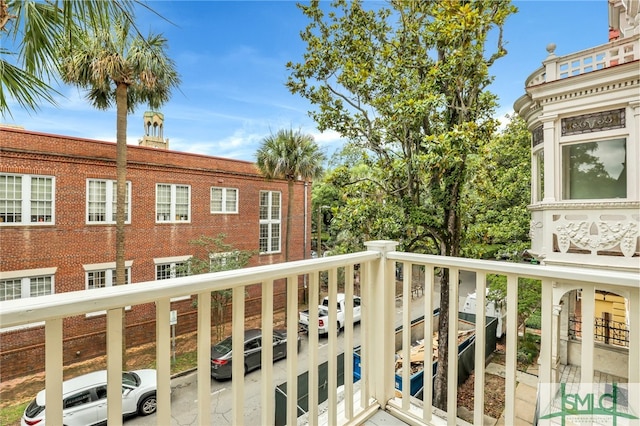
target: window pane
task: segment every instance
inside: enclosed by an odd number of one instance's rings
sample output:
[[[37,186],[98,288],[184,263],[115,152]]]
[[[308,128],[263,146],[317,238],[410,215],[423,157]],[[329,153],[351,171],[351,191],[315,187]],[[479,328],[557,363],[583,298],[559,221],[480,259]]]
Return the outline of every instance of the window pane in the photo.
[[[272,202],[271,215],[271,219],[279,219],[280,217],[280,193],[278,192],[272,192]]]
[[[112,281],[111,285],[114,286],[118,285],[117,282],[116,271],[114,268],[111,272],[112,279],[110,280]],[[124,272],[125,276],[124,282],[126,283],[124,284],[128,284],[130,283],[129,276],[130,268],[125,268]]]
[[[35,177],[31,177],[31,222],[52,222],[52,178]]]
[[[563,146],[563,159],[564,199],[593,199],[626,198],[626,139],[617,139],[608,141],[592,142]]]
[[[157,185],[157,204],[156,208],[158,221],[170,221],[171,199],[171,185]]]
[[[237,212],[237,190],[233,189],[226,189],[226,211],[229,212]]]
[[[269,225],[267,224],[260,224],[260,233],[259,240],[260,252],[268,252],[269,250]]]
[[[88,186],[88,221],[93,222],[102,222],[106,220],[106,181],[89,181]]]
[[[271,227],[271,251],[279,251],[280,249],[280,224],[272,224]]]
[[[106,271],[92,271],[87,273],[87,281],[88,289],[102,288],[106,286]]]
[[[159,264],[157,265],[156,266],[156,279],[158,280],[167,279],[171,278],[171,264]]]
[[[22,219],[22,176],[0,175],[0,221],[5,222],[20,222]]]
[[[112,187],[112,222],[116,223],[117,205],[117,181],[111,181]],[[129,220],[128,216],[129,196],[130,198],[129,191],[129,184],[128,181],[125,185],[125,211],[124,218],[125,222]]]
[[[51,281],[52,283],[51,277],[38,277],[30,279],[30,297],[32,297],[51,294],[52,292]]]
[[[189,187],[185,186],[176,186],[176,205],[175,209],[176,213],[176,220],[189,220],[188,214],[189,210]]]
[[[12,300],[21,298],[21,279],[17,279],[13,280],[0,280],[0,301]]]
[[[544,196],[544,151],[540,150],[536,155],[537,159],[536,163],[537,165],[537,171],[536,175],[537,183],[536,201],[542,201]]]
[[[211,212],[222,212],[222,202],[223,192],[222,188],[211,188]]]
[[[260,219],[268,219],[269,217],[268,209],[269,207],[269,192],[260,192]]]

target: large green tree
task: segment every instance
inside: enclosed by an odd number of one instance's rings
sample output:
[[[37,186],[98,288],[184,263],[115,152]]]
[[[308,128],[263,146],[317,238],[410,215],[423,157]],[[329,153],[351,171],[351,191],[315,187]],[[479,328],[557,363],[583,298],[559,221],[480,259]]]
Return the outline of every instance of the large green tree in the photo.
[[[76,29],[86,29],[96,25],[106,25],[118,17],[133,21],[133,0],[114,1],[96,0],[0,0],[0,35],[2,39],[0,46],[0,113],[10,115],[9,98],[13,98],[23,109],[36,110],[42,101],[55,104],[53,96],[54,90],[49,83],[57,74],[57,67],[60,56],[57,52],[59,38],[63,35],[67,37],[77,33]]]
[[[296,180],[308,180],[319,178],[322,174],[325,155],[314,141],[313,136],[290,129],[278,131],[275,135],[270,135],[263,140],[256,154],[256,164],[263,175],[269,179],[276,178],[286,180],[288,185],[288,195],[286,224],[285,261],[289,261],[293,209],[294,201],[294,184]]]
[[[311,114],[321,130],[332,129],[373,155],[372,165],[383,175],[373,174],[375,184],[383,196],[380,202],[396,204],[407,219],[402,241],[404,250],[433,250],[441,255],[457,256],[461,255],[463,189],[468,178],[467,162],[493,134],[497,122],[492,118],[496,99],[486,89],[492,80],[489,67],[506,53],[502,38],[502,27],[507,16],[516,10],[508,1],[496,0],[463,1],[457,0],[408,1],[392,0],[387,7],[371,10],[361,1],[336,0],[327,15],[316,1],[300,8],[311,22],[301,34],[308,47],[302,61],[290,64],[289,90],[311,101],[317,107]],[[447,400],[449,277],[446,269],[441,276],[441,297],[438,350],[439,358],[433,405],[446,410]],[[493,46],[488,42],[491,31],[495,34]]]

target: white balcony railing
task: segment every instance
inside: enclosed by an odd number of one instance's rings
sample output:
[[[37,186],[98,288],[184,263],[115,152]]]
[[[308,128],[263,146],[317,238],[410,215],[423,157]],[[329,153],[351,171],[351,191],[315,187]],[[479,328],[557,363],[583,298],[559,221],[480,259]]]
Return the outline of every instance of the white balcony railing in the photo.
[[[601,287],[617,291],[629,299],[631,329],[629,351],[629,360],[640,360],[640,293],[637,274],[587,269],[539,266],[413,254],[394,251],[397,243],[386,241],[366,242],[367,250],[359,253],[144,283],[46,296],[0,303],[0,326],[5,327],[45,321],[47,423],[62,424],[63,319],[101,310],[107,310],[107,363],[109,383],[118,384],[121,379],[121,309],[126,306],[147,303],[156,304],[156,363],[158,382],[158,425],[171,418],[170,381],[170,298],[188,295],[198,295],[198,317],[197,424],[212,424],[210,382],[211,291],[227,289],[233,290],[232,325],[233,347],[243,347],[245,287],[258,283],[262,285],[262,317],[273,318],[273,280],[287,279],[287,312],[298,312],[297,289],[300,276],[308,276],[309,300],[319,300],[319,272],[328,271],[328,296],[335,301],[339,277],[344,271],[346,299],[353,298],[355,269],[359,278],[362,306],[361,337],[361,382],[357,393],[351,380],[345,380],[344,415],[338,415],[338,401],[335,393],[329,391],[328,424],[361,424],[381,408],[409,424],[455,424],[457,381],[457,308],[450,311],[448,385],[448,404],[446,418],[437,418],[431,404],[432,390],[426,385],[422,403],[418,403],[410,396],[409,365],[402,366],[403,390],[397,397],[394,384],[395,368],[394,350],[396,313],[395,296],[395,267],[397,262],[403,263],[403,307],[410,304],[412,278],[410,265],[423,265],[425,272],[424,313],[433,311],[436,275],[440,268],[449,268],[451,300],[458,300],[458,275],[461,270],[476,272],[477,306],[475,380],[475,424],[481,424],[484,401],[484,298],[487,273],[506,274],[508,283],[507,312],[505,407],[505,424],[515,424],[515,408],[518,277],[528,277],[542,280],[542,335],[540,383],[556,382],[556,354],[552,352],[553,339],[557,339],[555,304],[560,303],[552,291],[560,283],[582,289],[583,298]],[[272,424],[274,417],[274,394],[270,344],[263,347],[261,378],[261,424]],[[244,393],[243,362],[234,359],[231,388],[233,403],[231,425],[244,424]],[[309,350],[309,425],[318,423],[318,356],[316,350]],[[120,385],[108,388],[108,425],[122,424]],[[333,329],[328,336],[329,360],[329,390],[337,387],[337,332]],[[593,318],[587,315],[593,307],[586,302],[583,306],[583,353],[586,358],[593,349]],[[288,395],[297,395],[297,369],[296,344],[288,346],[287,369]],[[347,322],[343,346],[345,350],[345,377],[352,377],[354,327]],[[405,360],[409,355],[410,309],[405,309],[403,315]],[[296,398],[287,398],[287,424],[296,424]],[[287,315],[287,331],[291,337],[298,332],[297,315]],[[594,362],[583,359],[582,372],[584,378],[593,377]],[[638,370],[630,361],[629,382],[640,382]],[[273,326],[272,321],[262,321],[263,334],[271,335]],[[309,333],[309,348],[318,347],[318,333]],[[426,314],[424,326],[428,336],[432,326],[430,316]],[[310,309],[310,323],[317,323],[317,310]],[[431,350],[431,339],[425,339],[425,353]],[[337,312],[331,309],[329,322],[336,319]],[[628,400],[640,399],[633,389]]]
[[[543,62],[543,66],[530,75],[525,82],[525,88],[562,79],[634,61],[640,60],[640,35],[633,36],[616,40],[600,46],[562,56],[554,56],[555,45],[548,47],[549,55]]]

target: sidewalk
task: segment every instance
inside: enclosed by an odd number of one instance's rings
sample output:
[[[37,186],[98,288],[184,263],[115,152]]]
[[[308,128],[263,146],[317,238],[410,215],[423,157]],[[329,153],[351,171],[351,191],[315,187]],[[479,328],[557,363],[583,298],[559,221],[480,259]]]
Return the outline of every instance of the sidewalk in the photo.
[[[538,370],[537,363],[533,363],[529,368],[527,372],[516,371],[516,378],[517,383],[516,388],[514,413],[515,411],[515,426],[533,425],[537,398],[538,376]],[[497,364],[491,363],[487,366],[486,373],[493,374],[506,378],[504,366]],[[497,426],[505,426],[504,413],[495,424]]]

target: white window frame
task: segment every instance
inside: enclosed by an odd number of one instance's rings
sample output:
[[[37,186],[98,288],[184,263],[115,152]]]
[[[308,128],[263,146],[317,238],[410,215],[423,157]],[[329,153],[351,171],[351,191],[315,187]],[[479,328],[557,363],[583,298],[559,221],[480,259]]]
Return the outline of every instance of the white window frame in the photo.
[[[239,191],[237,188],[223,187],[211,187],[210,192],[210,210],[211,214],[238,214],[239,198]],[[221,190],[221,210],[214,210],[214,194],[213,196],[214,190]],[[227,194],[232,191],[235,192],[235,204],[233,209],[227,209],[228,198],[229,198]]]
[[[560,142],[559,150],[560,160],[558,163],[560,182],[560,197],[563,202],[576,203],[585,203],[605,201],[623,201],[628,200],[630,182],[627,178],[626,187],[626,193],[624,197],[612,198],[572,198],[568,195],[570,182],[565,169],[566,165],[565,148],[572,146],[581,145],[589,143],[605,143],[617,140],[624,140],[624,144],[626,148],[626,157],[625,162],[629,164],[629,147],[630,139],[628,134],[612,133],[608,132],[597,138],[591,138],[585,139],[585,135],[580,135],[563,138]],[[626,172],[628,179],[629,173],[629,169],[627,166]]]
[[[86,224],[115,224],[116,206],[116,201],[117,181],[91,178],[86,181]],[[97,202],[104,203],[104,212],[105,220],[90,220],[90,186],[91,182],[96,182],[105,183],[105,201],[92,201]],[[127,180],[126,185],[127,191],[126,195],[125,224],[131,224],[131,199],[132,195],[131,186],[131,182]],[[113,200],[113,202],[109,202],[108,200]]]
[[[177,264],[188,263],[192,256],[190,255],[183,256],[179,256],[160,258],[154,258],[154,280],[158,281],[162,279],[158,279],[157,274],[157,270],[158,266],[163,265],[170,265],[171,269],[171,274],[170,278],[175,278],[175,269]],[[186,296],[182,296],[171,298],[170,302],[176,302],[191,299],[191,294]],[[163,278],[168,280],[169,278]]]
[[[282,249],[282,226],[281,222],[282,212],[282,195],[280,191],[260,191],[259,196],[259,210],[262,209],[262,194],[268,194],[267,214],[268,218],[263,218],[259,211],[259,246],[260,254],[280,253]],[[272,245],[273,235],[272,236],[274,224],[278,226],[279,233],[278,238],[278,248],[274,250]],[[267,249],[263,252],[261,243],[262,237],[262,230],[265,225],[267,229]],[[278,212],[277,217],[272,216],[274,207],[273,202],[273,197],[276,193],[278,197]]]
[[[0,217],[0,226],[49,226],[55,224],[55,213],[56,185],[55,176],[43,175],[36,175],[5,173],[0,173],[0,176],[11,176],[21,178],[20,199],[20,206],[21,210],[20,217],[20,221],[9,222],[4,220],[4,217]],[[32,200],[32,191],[31,184],[33,179],[49,179],[51,183],[51,200]],[[50,214],[44,215],[38,215],[36,211],[32,213],[32,202],[44,202],[50,204]],[[48,222],[44,218],[39,216],[45,216],[51,218]],[[2,188],[0,188],[0,193],[2,193]],[[6,199],[7,202],[11,201]]]
[[[55,275],[58,267],[53,267],[49,268],[44,268],[25,270],[0,272],[0,281],[11,280],[21,280],[21,298],[36,297],[40,296],[31,296],[31,279],[36,278],[50,278],[51,282],[51,294],[55,294]],[[36,327],[44,325],[44,322],[37,322],[28,324],[0,329],[0,333],[3,332],[25,329]],[[19,300],[17,299],[9,299],[12,300]]]
[[[157,183],[156,186],[156,200],[155,217],[156,223],[191,223],[191,185],[181,184]],[[179,215],[177,212],[177,188],[187,188],[187,215]],[[169,203],[161,203],[164,204],[169,204],[169,213],[164,212],[160,213],[158,208],[159,204],[159,191],[161,186],[165,186],[170,187]]]
[[[85,290],[97,290],[94,288],[89,288],[89,277],[90,273],[101,272],[105,272],[105,286],[100,288],[113,287],[116,275],[116,262],[108,262],[104,263],[82,265],[85,272]],[[127,281],[125,285],[131,284],[132,280],[131,275],[131,268],[134,261],[130,260],[125,262],[126,273],[125,277]],[[92,317],[106,314],[106,311],[96,311],[85,314],[85,317]],[[130,310],[132,306],[126,306],[125,309]]]

